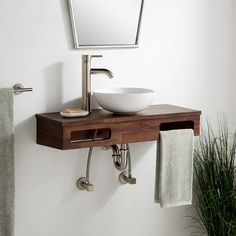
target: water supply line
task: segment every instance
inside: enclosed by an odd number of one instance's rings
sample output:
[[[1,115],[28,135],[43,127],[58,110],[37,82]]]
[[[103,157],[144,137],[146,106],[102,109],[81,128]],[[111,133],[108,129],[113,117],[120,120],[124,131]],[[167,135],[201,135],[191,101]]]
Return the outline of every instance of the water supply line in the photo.
[[[132,184],[136,184],[136,178],[132,177],[131,170],[131,160],[130,149],[128,144],[121,144],[120,148],[119,149],[118,145],[114,145],[103,147],[103,150],[106,150],[111,149],[112,151],[113,165],[114,163],[115,168],[121,172],[119,176],[119,181],[123,184],[128,184],[126,183]],[[85,190],[89,192],[94,191],[94,185],[90,183],[90,165],[93,151],[93,147],[90,147],[89,149],[86,168],[86,176],[84,177],[79,178],[76,183],[77,188],[81,190]],[[92,140],[95,140],[97,134],[97,130],[95,130]]]
[[[86,177],[82,177],[78,179],[76,184],[77,188],[81,190],[85,190],[89,192],[94,191],[94,185],[90,183],[90,166],[91,160],[93,149],[93,147],[91,147],[90,146],[87,160],[86,169]],[[96,137],[97,133],[97,129],[96,129],[92,138],[93,141]]]

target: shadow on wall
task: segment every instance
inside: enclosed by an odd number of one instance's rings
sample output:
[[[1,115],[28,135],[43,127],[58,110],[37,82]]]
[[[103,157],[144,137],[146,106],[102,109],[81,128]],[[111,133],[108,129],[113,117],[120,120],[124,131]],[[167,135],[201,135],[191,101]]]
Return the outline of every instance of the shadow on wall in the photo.
[[[80,107],[81,105],[82,84],[81,83],[81,68],[78,66],[80,62],[74,59],[72,60],[63,62],[59,62],[51,65],[45,68],[44,72],[45,76],[45,87],[46,99],[45,97],[46,105],[46,112],[60,111],[65,108],[72,107]]]
[[[15,141],[20,149],[25,149],[25,143],[35,143],[36,141],[36,130],[35,126],[36,121],[35,116],[33,116],[27,119],[15,126]],[[25,138],[22,138],[23,137]]]
[[[69,9],[69,5],[68,0],[60,0],[61,14],[63,19],[65,35],[67,43],[67,46],[69,50],[74,50],[74,44],[72,34],[72,29],[70,19]]]
[[[61,63],[56,63],[51,65],[46,68],[44,72],[45,76],[45,84],[46,100],[45,98],[46,104],[46,110],[50,112],[56,111],[60,110],[60,108],[62,100],[62,95],[61,91],[62,85],[62,63],[60,62]]]

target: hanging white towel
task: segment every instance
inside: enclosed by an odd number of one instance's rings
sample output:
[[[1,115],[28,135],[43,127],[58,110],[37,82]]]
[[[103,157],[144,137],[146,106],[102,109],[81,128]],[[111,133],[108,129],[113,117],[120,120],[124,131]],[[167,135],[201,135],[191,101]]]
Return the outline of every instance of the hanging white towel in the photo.
[[[14,232],[14,156],[13,133],[13,88],[6,88],[4,89],[0,89],[0,236],[13,236]]]
[[[193,168],[193,160],[194,140],[193,129],[183,129],[179,130],[161,131],[160,134],[160,140],[157,145],[157,159],[156,176],[155,197],[155,201],[160,204],[161,207],[172,207],[184,205],[188,205],[192,203],[192,190]]]

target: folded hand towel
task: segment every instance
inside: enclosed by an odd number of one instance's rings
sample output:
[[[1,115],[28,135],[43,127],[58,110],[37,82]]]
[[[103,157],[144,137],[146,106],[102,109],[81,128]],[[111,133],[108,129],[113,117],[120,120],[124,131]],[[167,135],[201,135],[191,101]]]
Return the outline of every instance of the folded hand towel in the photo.
[[[13,134],[13,88],[5,89],[0,89],[0,236],[13,236],[14,228],[14,157]]]
[[[183,205],[188,205],[192,203],[192,187],[193,165],[193,146],[194,148],[193,129],[184,129],[180,130],[160,131],[160,141],[158,142],[157,153],[156,181],[155,192],[155,201],[160,204],[161,207],[171,207]]]

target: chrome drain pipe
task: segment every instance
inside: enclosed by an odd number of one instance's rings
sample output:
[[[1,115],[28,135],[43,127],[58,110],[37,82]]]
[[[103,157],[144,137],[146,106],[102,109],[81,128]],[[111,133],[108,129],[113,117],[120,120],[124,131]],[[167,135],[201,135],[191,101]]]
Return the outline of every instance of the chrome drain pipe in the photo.
[[[117,145],[112,145],[111,148],[113,153],[112,156],[114,165],[116,169],[120,171],[124,171],[126,169],[127,165],[127,160],[128,148],[128,144],[121,144],[121,148],[119,149]]]
[[[128,148],[127,155],[127,163],[128,167],[127,171],[123,171],[119,176],[119,179],[120,183],[125,184],[136,184],[136,178],[132,177],[131,168],[131,156],[129,146],[127,143],[127,150]]]

